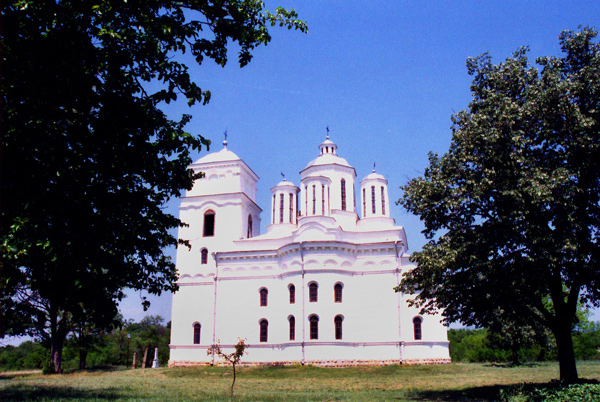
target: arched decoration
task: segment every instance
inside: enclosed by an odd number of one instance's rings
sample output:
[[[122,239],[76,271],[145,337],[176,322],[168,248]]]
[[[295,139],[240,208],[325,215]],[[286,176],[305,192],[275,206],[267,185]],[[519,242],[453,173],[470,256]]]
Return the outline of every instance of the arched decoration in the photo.
[[[341,283],[336,283],[334,286],[334,302],[336,303],[340,303],[342,302],[342,298],[343,284]]]
[[[295,286],[292,284],[291,283],[288,287],[289,291],[289,303],[291,304],[295,304]]]
[[[201,324],[197,322],[193,324],[193,344],[200,344],[201,326]]]
[[[420,317],[414,317],[413,320],[414,336],[414,340],[421,340],[422,338],[422,318]]]
[[[253,235],[253,228],[252,215],[250,214],[248,215],[247,230],[247,238],[251,238]]]
[[[346,183],[345,179],[342,178],[341,181],[341,208],[342,210],[346,210]]]
[[[260,306],[267,306],[268,304],[268,291],[266,288],[262,288],[259,290],[260,298]]]
[[[309,302],[318,302],[318,285],[316,282],[313,282],[309,283]]]
[[[208,250],[205,248],[204,247],[201,251],[201,264],[203,265],[207,264],[208,260]]]
[[[319,318],[318,316],[313,314],[313,315],[309,316],[310,330],[310,339],[313,340],[318,340],[318,328]]]
[[[268,342],[268,322],[266,319],[262,319],[259,323],[260,330],[259,334],[259,338],[260,342]]]
[[[211,210],[207,210],[204,214],[203,235],[203,237],[213,237],[215,233],[215,218],[216,216],[215,211]]]
[[[289,325],[289,339],[290,341],[294,341],[295,339],[295,318],[294,316],[290,316],[288,317]]]
[[[335,339],[338,340],[342,340],[343,333],[342,328],[343,320],[343,316],[339,315],[336,315],[334,319],[335,335]]]

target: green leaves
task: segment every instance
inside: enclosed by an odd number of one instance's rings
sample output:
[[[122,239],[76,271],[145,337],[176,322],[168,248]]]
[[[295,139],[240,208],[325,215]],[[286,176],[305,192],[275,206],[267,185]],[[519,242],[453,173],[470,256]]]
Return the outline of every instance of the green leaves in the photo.
[[[585,28],[578,32],[563,32],[560,37],[564,58],[540,58],[541,71],[530,65],[527,56],[528,48],[518,49],[511,58],[494,66],[488,54],[467,60],[468,73],[474,77],[471,89],[474,97],[468,109],[453,116],[452,143],[448,152],[442,156],[430,155],[430,164],[423,177],[412,180],[403,187],[404,194],[399,203],[423,219],[430,243],[410,258],[419,266],[407,273],[397,291],[420,291],[414,302],[428,311],[442,309],[447,321],[460,321],[468,325],[487,326],[498,321],[493,312],[500,307],[505,313],[504,322],[521,322],[525,317],[556,332],[563,331],[557,338],[565,339],[564,330],[570,331],[578,302],[582,300],[597,306],[600,302],[600,191],[600,48],[593,40],[597,34],[596,30]],[[551,310],[543,305],[548,296],[552,300]],[[569,345],[559,340],[559,348],[569,349]]]

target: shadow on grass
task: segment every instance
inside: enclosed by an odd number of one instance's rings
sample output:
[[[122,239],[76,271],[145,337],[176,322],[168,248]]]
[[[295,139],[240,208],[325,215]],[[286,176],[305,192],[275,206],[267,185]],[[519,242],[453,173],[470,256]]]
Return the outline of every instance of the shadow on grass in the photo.
[[[68,387],[49,387],[21,385],[14,385],[2,389],[2,402],[22,401],[63,400],[115,400],[122,397],[116,389],[90,390],[85,390]]]

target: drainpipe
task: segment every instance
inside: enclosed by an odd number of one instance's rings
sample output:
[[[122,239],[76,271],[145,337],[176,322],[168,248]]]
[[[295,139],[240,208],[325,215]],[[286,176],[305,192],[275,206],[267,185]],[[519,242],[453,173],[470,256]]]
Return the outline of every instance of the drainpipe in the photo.
[[[212,253],[212,257],[214,258],[215,262],[215,271],[216,273],[214,279],[214,294],[213,317],[213,336],[212,345],[216,345],[216,318],[217,314],[216,310],[217,306],[217,292],[218,274],[218,270],[217,253]],[[212,358],[211,365],[214,366],[215,362],[215,351],[212,347]]]
[[[402,293],[398,292],[397,295],[398,317],[398,337],[399,343],[398,342],[399,351],[399,359],[401,363],[403,358],[402,347],[403,343],[402,342],[402,335],[401,326],[402,328],[401,319]],[[400,283],[401,265],[401,258],[399,250],[399,241],[395,241],[394,245],[395,247],[395,251],[397,263],[396,273],[397,285],[401,284]]]
[[[302,281],[302,341],[301,345],[302,353],[302,357],[301,364],[304,365],[305,363],[305,324],[306,319],[305,314],[305,280],[304,259],[303,242],[300,242],[301,269]]]

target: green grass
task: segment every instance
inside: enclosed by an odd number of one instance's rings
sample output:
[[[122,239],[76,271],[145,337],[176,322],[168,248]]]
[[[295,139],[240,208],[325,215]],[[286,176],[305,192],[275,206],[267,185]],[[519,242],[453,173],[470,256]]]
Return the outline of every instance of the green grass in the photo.
[[[306,366],[272,367],[248,367],[240,369],[235,388],[235,401],[481,401],[497,401],[501,391],[522,388],[523,383],[543,385],[558,378],[558,365],[554,363],[540,363],[515,367],[489,364],[457,364],[434,366],[408,366],[325,368]],[[45,376],[39,373],[0,373],[0,400],[4,402],[29,400],[36,401],[228,401],[231,381],[231,367],[194,367],[186,368],[76,372],[68,374]],[[578,362],[579,377],[600,380],[600,362]]]

